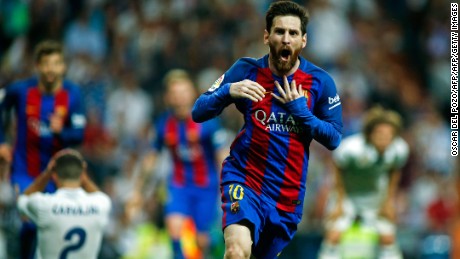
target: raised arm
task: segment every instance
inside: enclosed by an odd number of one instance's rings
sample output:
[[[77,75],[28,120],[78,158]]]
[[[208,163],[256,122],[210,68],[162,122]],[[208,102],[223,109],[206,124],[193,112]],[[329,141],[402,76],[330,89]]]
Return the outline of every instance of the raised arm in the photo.
[[[84,190],[89,193],[96,192],[100,191],[100,190],[97,185],[93,182],[87,174],[86,169],[86,165],[83,173],[82,174],[81,181],[81,185]]]
[[[314,139],[330,150],[334,150],[339,146],[342,136],[342,129],[341,116],[338,115],[327,118],[320,118],[316,116],[310,111],[306,105],[305,106],[306,100],[304,96],[294,101],[287,103],[286,105],[294,115],[302,121],[310,130],[310,132]]]
[[[192,119],[196,122],[200,123],[206,121],[215,117],[219,115],[225,107],[229,105],[232,101],[230,94],[230,83],[228,83],[223,85],[211,92],[212,88],[199,96],[194,105],[192,111]]]
[[[231,68],[217,80],[214,83],[209,89],[198,98],[194,105],[192,112],[192,117],[195,122],[203,122],[219,115],[225,107],[231,104],[237,99],[245,98],[256,102],[262,100],[265,95],[265,89],[260,85],[247,77],[250,70],[255,68],[254,64],[255,60],[248,58],[243,58],[234,63]]]
[[[23,193],[25,195],[30,195],[37,192],[42,192],[45,188],[50,180],[52,176],[54,168],[55,163],[53,158],[49,163],[47,167],[44,172],[41,173],[27,188]]]
[[[332,79],[329,80],[323,83],[323,92],[315,108],[315,114],[312,113],[306,104],[307,102],[301,85],[297,86],[295,81],[292,81],[289,85],[287,78],[284,76],[284,88],[277,81],[275,84],[278,89],[280,96],[273,94],[271,95],[281,102],[285,104],[287,109],[310,130],[310,133],[313,138],[330,150],[334,150],[339,146],[342,136],[342,112],[340,102],[334,85]],[[333,97],[338,100],[329,104],[328,98]]]

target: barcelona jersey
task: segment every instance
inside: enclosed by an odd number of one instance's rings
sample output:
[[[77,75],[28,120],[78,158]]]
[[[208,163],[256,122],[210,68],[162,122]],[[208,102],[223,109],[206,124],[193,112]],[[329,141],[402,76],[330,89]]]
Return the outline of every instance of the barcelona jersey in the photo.
[[[21,192],[46,168],[47,164],[54,153],[63,148],[78,144],[82,141],[85,122],[85,118],[83,114],[81,98],[80,92],[78,87],[69,81],[64,81],[62,86],[57,92],[50,94],[43,93],[38,89],[38,78],[32,78],[27,80],[17,82],[3,89],[2,90],[0,101],[0,112],[3,124],[11,109],[15,111],[16,125],[16,132],[12,165],[12,171],[11,176],[13,184],[19,184]],[[58,114],[64,118],[64,126],[62,132],[57,134],[50,131],[50,116],[53,114]],[[5,128],[3,125],[0,129],[0,143],[5,142]]]
[[[223,163],[221,184],[232,182],[241,183],[250,188],[265,201],[283,211],[301,213],[304,196],[307,173],[310,143],[314,139],[329,149],[334,149],[339,145],[342,135],[342,111],[340,99],[333,79],[323,70],[300,56],[300,67],[288,78],[289,84],[295,79],[297,86],[301,85],[306,95],[284,105],[272,97],[270,93],[279,94],[274,82],[278,81],[283,86],[283,78],[272,74],[268,64],[268,54],[260,59],[244,58],[240,59],[213,84],[210,89],[199,97],[194,106],[192,113],[193,119],[199,123],[219,115],[226,106],[234,103],[239,111],[243,114],[245,123],[232,144],[230,154]],[[252,80],[265,88],[266,95],[262,101],[255,102],[245,98],[232,98],[229,92],[231,84],[246,79]]]
[[[218,134],[223,132],[217,119],[208,121],[202,124],[197,123],[192,120],[191,116],[183,120],[177,119],[171,112],[167,112],[156,121],[157,136],[153,144],[153,148],[159,152],[163,147],[167,147],[172,159],[172,173],[170,174],[171,180],[169,183],[177,187],[195,187],[216,189],[218,185],[218,175],[216,159],[217,150],[224,146],[225,139]]]

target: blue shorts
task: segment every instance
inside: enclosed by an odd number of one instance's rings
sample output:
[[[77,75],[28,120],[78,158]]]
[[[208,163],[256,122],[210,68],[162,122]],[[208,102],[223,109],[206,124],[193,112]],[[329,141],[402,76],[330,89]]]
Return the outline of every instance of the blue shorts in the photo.
[[[292,213],[283,211],[264,201],[248,187],[240,183],[226,183],[221,185],[222,197],[222,208],[223,212],[222,221],[222,229],[232,224],[241,224],[250,228],[253,242],[252,249],[252,254],[257,258],[276,258],[292,239],[297,229],[297,225],[300,221],[302,217],[302,213]]]
[[[207,232],[210,230],[216,219],[218,210],[218,188],[212,188],[186,187],[180,187],[169,185],[168,188],[168,197],[165,208],[166,215],[177,213],[191,217],[195,224],[198,232]]]

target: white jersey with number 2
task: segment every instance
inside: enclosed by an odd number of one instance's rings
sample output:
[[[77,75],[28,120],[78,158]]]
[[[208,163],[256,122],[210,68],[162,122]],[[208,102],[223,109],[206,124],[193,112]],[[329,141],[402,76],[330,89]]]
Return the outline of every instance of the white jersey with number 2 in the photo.
[[[69,188],[60,188],[54,193],[42,193],[38,192],[30,195],[21,195],[18,200],[18,208],[23,213],[37,225],[38,233],[37,258],[53,258],[64,259],[81,258],[90,259],[97,258],[101,242],[104,229],[108,223],[111,206],[110,198],[105,194],[101,192],[96,192],[88,193],[80,188],[73,189]]]

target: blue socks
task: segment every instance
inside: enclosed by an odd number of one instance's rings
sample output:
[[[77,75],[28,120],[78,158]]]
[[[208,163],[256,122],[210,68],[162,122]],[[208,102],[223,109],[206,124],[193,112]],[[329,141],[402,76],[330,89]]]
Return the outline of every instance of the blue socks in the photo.
[[[180,240],[174,240],[173,238],[172,243],[173,247],[173,251],[174,259],[183,259],[185,258],[182,251]]]

